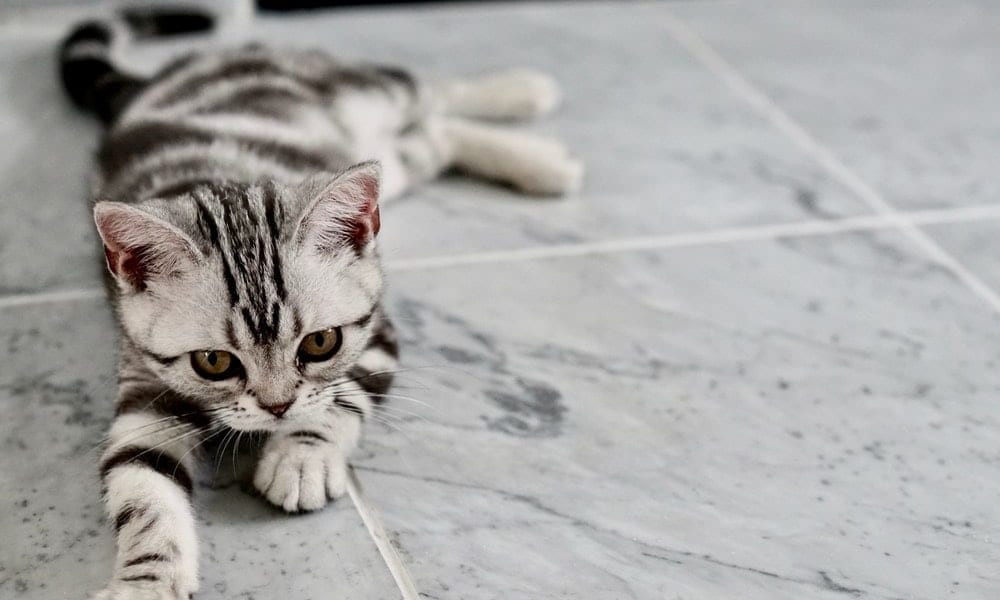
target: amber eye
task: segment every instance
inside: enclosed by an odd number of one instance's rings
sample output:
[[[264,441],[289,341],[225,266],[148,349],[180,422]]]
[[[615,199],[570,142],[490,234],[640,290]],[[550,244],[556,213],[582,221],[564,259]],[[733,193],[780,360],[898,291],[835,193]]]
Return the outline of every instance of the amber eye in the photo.
[[[234,377],[242,374],[242,365],[236,357],[228,352],[216,350],[196,351],[191,353],[191,365],[195,372],[203,378],[216,381]]]
[[[298,356],[301,361],[306,362],[318,362],[327,360],[333,356],[340,349],[342,342],[342,337],[340,327],[334,327],[308,334],[301,342],[298,351]]]

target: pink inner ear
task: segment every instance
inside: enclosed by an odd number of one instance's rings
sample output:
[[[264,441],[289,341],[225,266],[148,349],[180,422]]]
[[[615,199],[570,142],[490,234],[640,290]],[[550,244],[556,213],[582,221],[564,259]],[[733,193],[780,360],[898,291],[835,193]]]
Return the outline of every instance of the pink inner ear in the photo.
[[[380,207],[376,204],[374,211],[371,216],[372,226],[372,234],[377,235],[380,230]]]
[[[300,222],[300,239],[322,251],[328,251],[345,244],[351,244],[357,251],[367,246],[380,230],[381,224],[378,200],[380,183],[377,164],[360,165],[349,170],[334,180],[319,196]]]
[[[357,219],[354,224],[352,232],[352,240],[356,247],[361,247],[368,243],[369,240],[377,235],[380,229],[380,210],[377,203],[374,199],[365,207],[365,211]]]
[[[364,245],[372,238],[377,235],[380,229],[380,212],[378,203],[379,183],[377,176],[366,176],[359,177],[360,196],[363,201],[362,209],[353,231],[353,241],[359,247]]]
[[[183,234],[172,229],[170,225],[144,214],[138,210],[108,203],[98,205],[95,209],[96,224],[103,241],[108,268],[119,280],[140,291],[146,289],[148,280],[153,277],[170,275],[190,264],[195,258],[195,251]]]
[[[377,204],[379,189],[379,183],[377,177],[369,176],[361,177],[361,185],[363,189],[363,196],[367,201],[367,212],[370,213],[377,210]]]
[[[145,281],[148,275],[148,267],[142,262],[142,248],[135,254],[122,250],[115,250],[105,245],[105,253],[107,265],[113,274],[124,279],[141,291],[145,289]]]

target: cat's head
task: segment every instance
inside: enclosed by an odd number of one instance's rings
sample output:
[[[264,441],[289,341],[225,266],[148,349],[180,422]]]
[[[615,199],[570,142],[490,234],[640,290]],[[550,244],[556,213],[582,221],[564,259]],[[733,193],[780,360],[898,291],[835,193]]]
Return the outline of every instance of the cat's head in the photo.
[[[182,198],[146,201],[136,206],[107,201],[95,204],[95,219],[105,247],[108,266],[119,290],[117,311],[127,340],[125,364],[141,365],[174,391],[197,402],[225,424],[239,430],[270,430],[311,421],[322,411],[333,410],[335,388],[365,348],[376,324],[383,283],[375,239],[379,226],[378,196],[379,172],[377,163],[365,163],[334,177],[294,186],[271,184],[202,186]]]

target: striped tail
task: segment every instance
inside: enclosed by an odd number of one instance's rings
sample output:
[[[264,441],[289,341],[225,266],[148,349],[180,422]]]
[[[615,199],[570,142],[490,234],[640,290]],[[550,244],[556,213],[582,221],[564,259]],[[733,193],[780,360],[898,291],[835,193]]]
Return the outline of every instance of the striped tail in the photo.
[[[152,38],[211,30],[215,19],[209,14],[188,9],[133,8],[122,12],[118,19],[87,22],[76,27],[63,43],[59,53],[60,74],[64,89],[73,102],[80,108],[96,115],[106,124],[111,124],[145,84],[145,79],[122,71],[113,62],[111,54],[113,45],[133,39]]]

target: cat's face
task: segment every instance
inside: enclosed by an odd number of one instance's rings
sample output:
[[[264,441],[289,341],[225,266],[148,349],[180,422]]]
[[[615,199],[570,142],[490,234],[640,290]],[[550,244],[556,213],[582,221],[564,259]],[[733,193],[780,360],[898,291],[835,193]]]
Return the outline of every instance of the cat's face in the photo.
[[[383,280],[374,240],[378,227],[376,167],[355,168],[323,188],[279,189],[272,186],[234,188],[216,192],[200,191],[189,198],[137,208],[98,204],[98,224],[108,252],[109,265],[121,288],[118,311],[135,362],[139,361],[171,389],[195,401],[219,421],[237,430],[256,431],[303,426],[326,411],[340,410],[334,402],[338,394],[350,393],[342,384],[368,342],[377,321]]]

